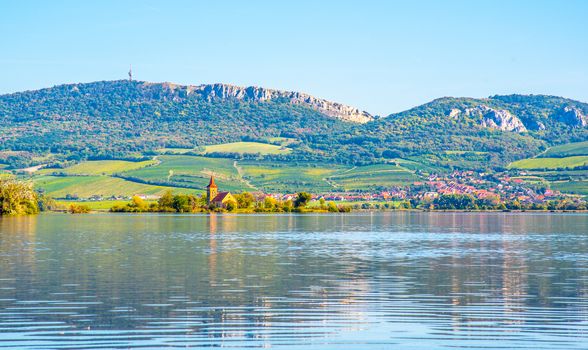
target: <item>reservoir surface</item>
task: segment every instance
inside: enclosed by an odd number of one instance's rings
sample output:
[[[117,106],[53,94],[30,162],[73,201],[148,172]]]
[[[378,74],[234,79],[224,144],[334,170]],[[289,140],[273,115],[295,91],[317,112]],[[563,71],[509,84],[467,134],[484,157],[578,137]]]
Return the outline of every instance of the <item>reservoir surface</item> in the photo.
[[[132,349],[191,348],[376,349],[588,349],[588,215],[568,213],[452,213],[376,212],[372,213],[288,215],[140,215],[90,214],[86,215],[44,214],[36,216],[0,218],[0,349]]]

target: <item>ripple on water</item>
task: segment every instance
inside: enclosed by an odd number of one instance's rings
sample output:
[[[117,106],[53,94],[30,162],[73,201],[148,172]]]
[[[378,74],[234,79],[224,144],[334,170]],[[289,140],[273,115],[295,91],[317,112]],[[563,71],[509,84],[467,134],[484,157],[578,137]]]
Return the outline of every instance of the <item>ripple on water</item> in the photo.
[[[588,271],[587,216],[547,215],[372,213],[368,215],[201,216],[123,216],[94,215],[74,218],[58,215],[41,215],[28,233],[0,218],[0,349],[81,349],[199,347],[313,349],[450,349],[585,349],[588,342]]]

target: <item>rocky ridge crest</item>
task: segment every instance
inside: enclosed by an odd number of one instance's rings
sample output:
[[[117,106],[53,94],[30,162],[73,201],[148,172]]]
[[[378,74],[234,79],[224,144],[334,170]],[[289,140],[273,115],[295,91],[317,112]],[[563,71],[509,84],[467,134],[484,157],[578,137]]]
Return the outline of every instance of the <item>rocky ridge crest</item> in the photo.
[[[330,117],[348,122],[361,123],[365,123],[374,120],[373,116],[367,112],[362,111],[357,108],[315,97],[304,93],[263,88],[254,86],[242,87],[222,83],[193,86],[184,86],[167,83],[163,87],[173,90],[180,89],[186,89],[187,95],[196,94],[207,100],[218,99],[234,99],[246,101],[260,102],[274,100],[282,100],[292,104],[304,105],[312,108]]]

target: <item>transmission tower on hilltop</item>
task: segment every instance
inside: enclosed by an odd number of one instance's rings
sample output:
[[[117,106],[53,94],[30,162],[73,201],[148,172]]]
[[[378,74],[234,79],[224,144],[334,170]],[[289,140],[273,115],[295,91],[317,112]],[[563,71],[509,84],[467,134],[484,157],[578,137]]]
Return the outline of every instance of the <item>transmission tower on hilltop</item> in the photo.
[[[132,82],[132,66],[131,64],[129,70],[128,74],[129,78],[129,82]]]

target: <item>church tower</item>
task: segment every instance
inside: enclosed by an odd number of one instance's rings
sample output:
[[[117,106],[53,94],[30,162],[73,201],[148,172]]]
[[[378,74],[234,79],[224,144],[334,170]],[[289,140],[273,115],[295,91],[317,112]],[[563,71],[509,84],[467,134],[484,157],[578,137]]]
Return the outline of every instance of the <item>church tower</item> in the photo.
[[[206,186],[207,190],[207,200],[209,205],[216,196],[217,196],[218,192],[218,188],[214,181],[214,177],[212,176],[211,176],[209,184]]]

